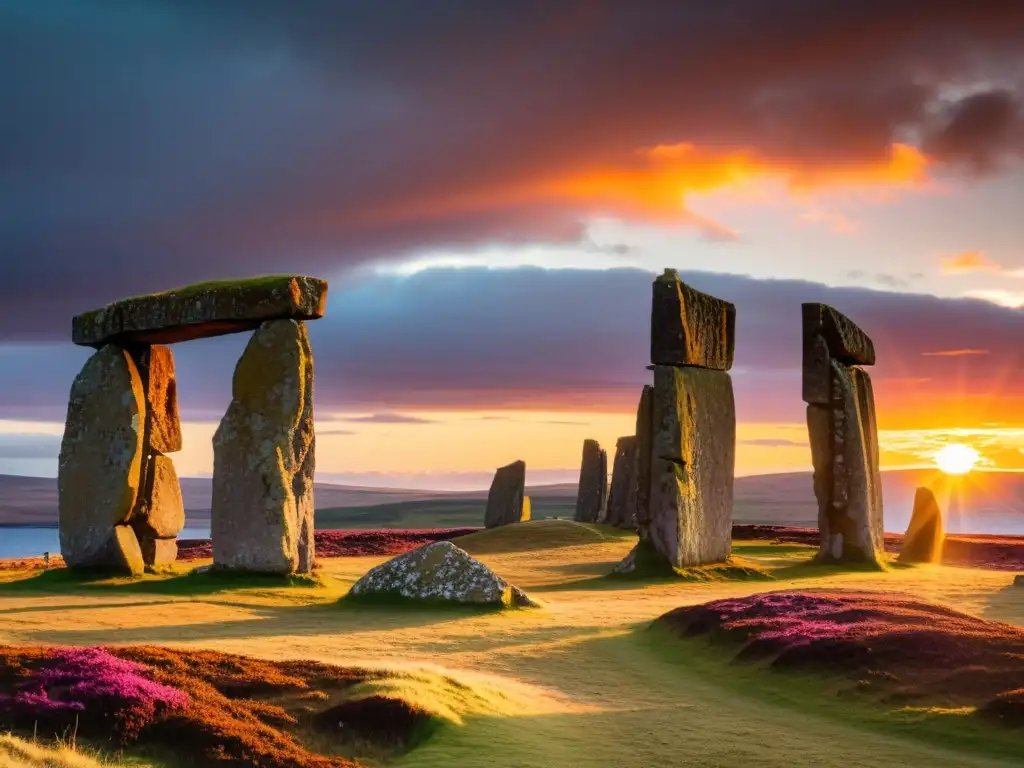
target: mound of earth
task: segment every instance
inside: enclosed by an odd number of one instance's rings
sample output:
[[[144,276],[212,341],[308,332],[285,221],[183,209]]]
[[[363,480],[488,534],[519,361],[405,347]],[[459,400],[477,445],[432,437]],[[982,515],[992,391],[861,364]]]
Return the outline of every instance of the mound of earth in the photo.
[[[869,592],[818,590],[770,592],[675,609],[655,621],[681,637],[708,636],[713,642],[739,646],[737,659],[767,660],[775,670],[808,670],[842,676],[856,682],[857,689],[891,703],[953,707],[972,707],[1003,722],[1023,725],[1024,683],[1024,628],[993,622],[906,597]]]
[[[458,538],[457,543],[464,550],[472,554],[491,554],[529,551],[586,545],[603,542],[624,540],[634,535],[630,532],[603,525],[581,523],[569,520],[545,519],[480,530]]]
[[[346,768],[362,764],[338,755],[371,752],[374,759],[408,749],[433,717],[399,698],[365,694],[365,684],[384,678],[382,674],[309,662],[272,662],[210,651],[178,651],[160,647],[141,646],[126,648],[0,648],[0,722],[17,733],[55,739],[75,731],[78,739],[109,750],[138,750],[181,757],[190,766],[260,766],[264,768]],[[330,749],[331,755],[321,754],[309,745]]]
[[[382,556],[402,554],[431,542],[447,540],[475,532],[477,528],[439,529],[324,530],[315,532],[315,557],[326,558],[357,556]],[[212,557],[212,548],[210,540],[205,539],[179,540],[179,560],[207,559]]]
[[[427,545],[393,559],[370,570],[352,586],[349,595],[361,599],[399,598],[424,601],[509,607],[531,606],[536,605],[523,591],[500,578],[485,565],[451,542],[443,541]]]

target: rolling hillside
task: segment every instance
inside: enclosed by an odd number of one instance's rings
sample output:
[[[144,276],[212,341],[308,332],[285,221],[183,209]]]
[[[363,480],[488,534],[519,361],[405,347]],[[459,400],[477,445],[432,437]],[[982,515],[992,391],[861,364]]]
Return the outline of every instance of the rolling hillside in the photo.
[[[1000,472],[976,472],[962,478],[950,478],[929,470],[901,470],[882,473],[887,531],[902,532],[908,523],[916,487],[925,484],[932,486],[946,515],[950,532],[1024,534],[1024,473]],[[318,528],[420,528],[482,525],[486,490],[463,492],[439,492],[317,484]],[[813,496],[810,473],[790,473],[736,478],[734,515],[737,522],[816,526],[816,506]],[[56,481],[51,478],[31,478],[0,475],[0,524],[51,526],[56,524]],[[528,487],[534,518],[569,517],[573,514],[576,488],[571,484]],[[190,525],[202,526],[209,522],[210,479],[185,477],[181,482]]]

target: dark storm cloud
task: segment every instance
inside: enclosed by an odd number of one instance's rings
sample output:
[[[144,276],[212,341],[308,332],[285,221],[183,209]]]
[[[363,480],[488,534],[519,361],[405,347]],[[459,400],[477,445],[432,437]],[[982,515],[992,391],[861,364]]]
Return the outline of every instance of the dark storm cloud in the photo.
[[[971,95],[951,105],[943,114],[944,124],[924,144],[928,151],[961,163],[978,173],[992,172],[1011,159],[1016,159],[1024,148],[1024,114],[1018,94],[1005,90],[994,90]]]
[[[535,200],[535,183],[594,167],[630,167],[639,147],[688,141],[703,145],[751,147],[766,161],[812,171],[819,165],[881,161],[891,140],[908,133],[930,137],[934,153],[978,171],[990,168],[992,140],[1005,152],[1008,114],[997,98],[972,96],[936,114],[931,107],[944,83],[972,83],[1019,72],[1024,6],[1018,2],[864,2],[851,4],[736,0],[708,4],[652,2],[387,2],[132,2],[6,0],[0,8],[0,341],[66,337],[70,314],[130,293],[161,289],[201,279],[269,271],[313,270],[334,278],[353,265],[434,248],[493,242],[578,240],[581,217],[616,211],[615,201]]]
[[[416,411],[478,409],[633,410],[641,386],[648,381],[651,274],[634,270],[591,271],[524,269],[505,270],[432,270],[404,278],[382,277],[355,283],[330,294],[327,316],[308,325],[316,357],[316,405],[321,418],[343,411],[373,414],[356,420],[374,422],[423,419]],[[1024,313],[976,300],[955,299],[707,273],[684,273],[692,286],[734,302],[738,308],[736,357],[733,372],[739,421],[800,422],[805,417],[800,395],[800,302],[823,301],[850,315],[875,341],[879,364],[871,370],[881,411],[887,419],[905,410],[927,406],[937,394],[962,395],[971,406],[967,416],[1011,422],[1024,416],[1024,394],[1017,384],[1023,364],[1019,339],[1024,337]],[[0,347],[0,417],[62,421],[69,385],[88,352],[68,345]],[[232,366],[246,343],[241,334],[174,346],[184,416],[191,420],[219,420],[229,402]],[[987,355],[934,355],[936,351],[977,349],[983,339]]]

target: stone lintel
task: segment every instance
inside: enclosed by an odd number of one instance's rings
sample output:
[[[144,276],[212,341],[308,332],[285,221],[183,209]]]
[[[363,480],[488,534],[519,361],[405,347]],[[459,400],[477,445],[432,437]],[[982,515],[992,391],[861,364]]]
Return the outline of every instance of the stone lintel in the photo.
[[[294,275],[285,275],[201,283],[165,292],[128,298],[76,316],[72,321],[72,342],[83,346],[100,347],[107,343],[115,343],[124,347],[174,343],[257,329],[264,321],[277,319],[312,320],[324,316],[328,282],[317,278]]]

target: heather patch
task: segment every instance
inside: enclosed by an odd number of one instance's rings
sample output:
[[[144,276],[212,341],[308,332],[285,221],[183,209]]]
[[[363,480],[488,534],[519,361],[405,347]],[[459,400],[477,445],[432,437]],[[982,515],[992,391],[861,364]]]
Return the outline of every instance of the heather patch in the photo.
[[[169,765],[208,766],[259,766],[263,768],[349,768],[364,756],[377,759],[406,751],[429,729],[437,716],[391,694],[367,693],[367,685],[378,685],[383,675],[313,662],[274,662],[209,651],[178,651],[160,647],[138,646],[122,648],[0,648],[0,718],[17,732],[52,739],[74,734],[77,739],[99,746],[157,754]]]
[[[975,708],[1005,723],[1021,725],[1019,688],[1024,688],[1024,630],[1011,625],[988,621],[907,597],[867,592],[821,591],[781,591],[721,600],[675,609],[655,621],[681,637],[707,637],[716,643],[737,647],[737,660],[765,660],[775,670],[806,670],[852,681],[852,690],[899,705]]]

